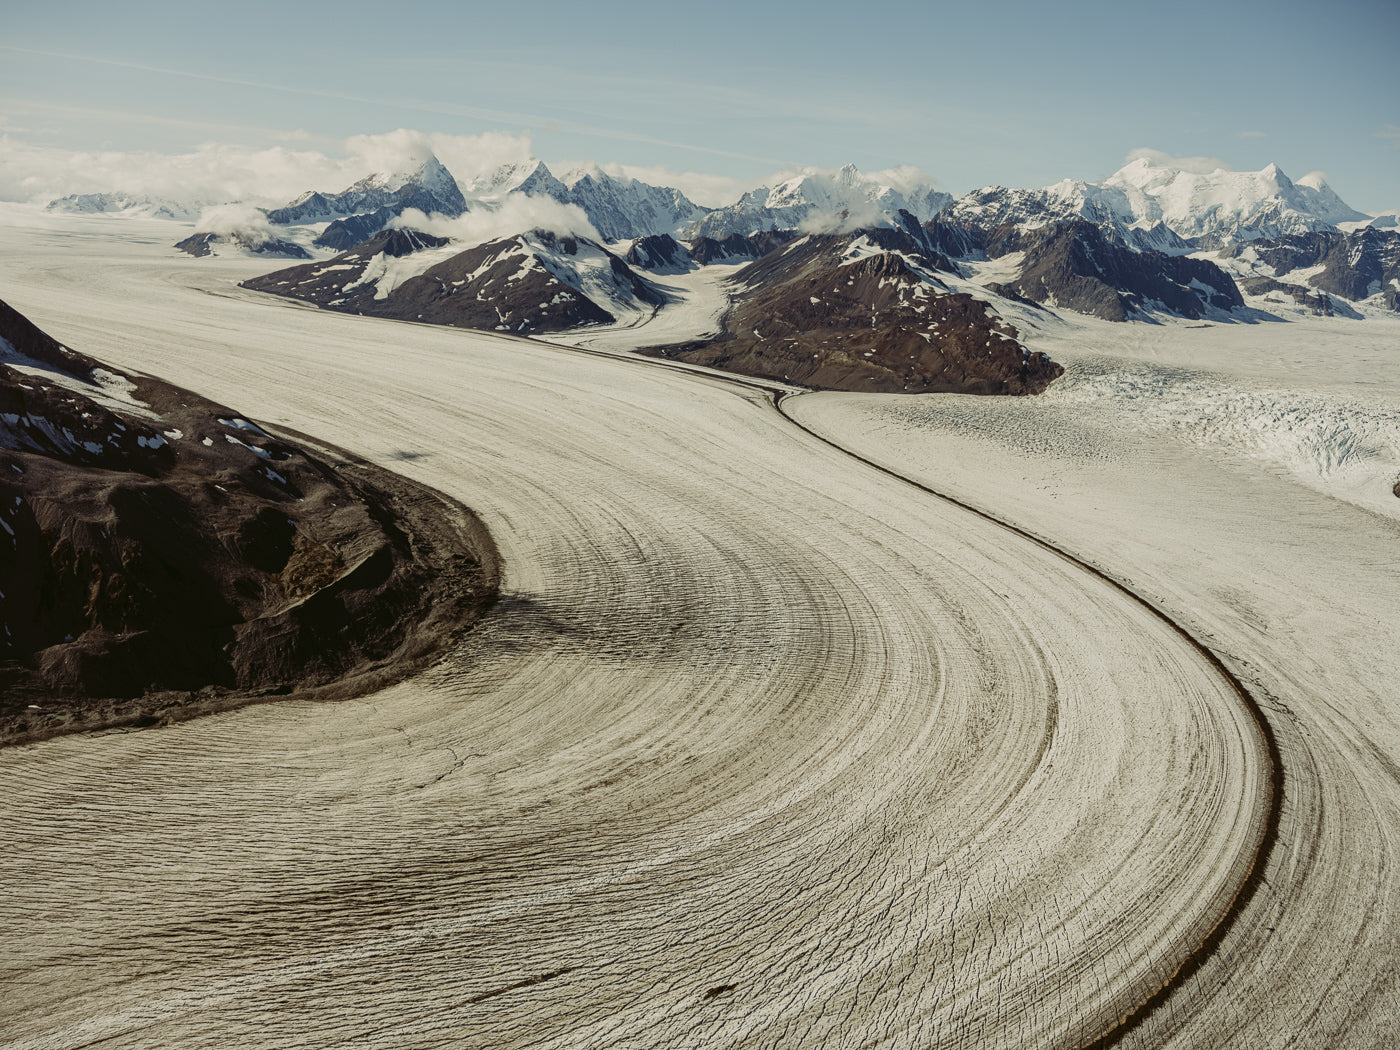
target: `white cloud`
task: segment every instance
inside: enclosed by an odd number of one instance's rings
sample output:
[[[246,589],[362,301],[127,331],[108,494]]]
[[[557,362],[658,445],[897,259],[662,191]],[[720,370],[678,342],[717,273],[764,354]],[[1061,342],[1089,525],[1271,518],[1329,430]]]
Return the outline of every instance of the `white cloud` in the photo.
[[[460,182],[468,183],[506,164],[522,164],[534,158],[529,134],[512,134],[501,132],[488,132],[480,135],[455,135],[435,133],[428,136],[428,142],[439,159]]]
[[[899,165],[893,168],[864,173],[866,180],[889,186],[906,197],[912,192],[924,191],[938,186],[938,180],[923,170],[911,165]]]
[[[275,238],[265,212],[252,205],[237,203],[216,206],[204,209],[195,226],[196,233],[210,233],[227,236],[238,234],[255,243]]]
[[[345,165],[318,152],[293,150],[282,146],[262,149],[207,144],[190,153],[173,155],[144,151],[72,150],[35,146],[8,136],[0,136],[0,199],[42,202],[71,193],[118,192],[188,201],[254,200],[280,203],[313,185],[345,184]]]
[[[456,218],[437,215],[428,216],[415,209],[406,210],[392,225],[413,229],[461,242],[465,247],[541,228],[560,235],[571,235],[601,242],[602,238],[577,205],[559,203],[551,198],[513,195],[506,196],[498,207],[488,208],[474,204],[471,210]]]
[[[1400,149],[1400,126],[1391,124],[1387,124],[1385,128],[1375,133],[1375,137],[1392,139],[1395,148]]]
[[[72,150],[37,146],[17,136],[0,133],[0,200],[43,202],[72,193],[117,192],[193,202],[242,201],[277,206],[310,189],[336,192],[371,173],[410,170],[434,151],[453,174],[466,180],[509,159],[524,159],[530,155],[529,137],[492,133],[476,136],[429,135],[401,128],[384,134],[354,136],[344,142],[344,153],[335,157],[320,151],[281,145],[263,148],[208,144],[184,154],[166,154],[148,151]]]
[[[354,135],[346,140],[345,147],[354,166],[365,173],[390,173],[398,171],[411,171],[419,167],[434,153],[427,134],[407,129],[398,129],[387,133]]]
[[[818,234],[849,233],[859,229],[886,224],[885,216],[875,204],[870,202],[854,202],[834,215],[820,210],[815,211],[797,225],[801,233]]]
[[[1262,138],[1266,137],[1266,133],[1259,131],[1240,131],[1240,137],[1249,138]]]
[[[1145,160],[1155,167],[1173,168],[1196,174],[1209,174],[1221,170],[1229,171],[1234,169],[1228,164],[1219,158],[1201,157],[1178,157],[1158,150],[1147,148],[1139,148],[1130,152],[1125,159],[1125,164],[1138,160]]]

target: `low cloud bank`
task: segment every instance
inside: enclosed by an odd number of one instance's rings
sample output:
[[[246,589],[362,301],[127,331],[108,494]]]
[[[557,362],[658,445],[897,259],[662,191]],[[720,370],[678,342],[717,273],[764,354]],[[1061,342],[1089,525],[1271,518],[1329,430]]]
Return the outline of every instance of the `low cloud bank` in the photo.
[[[266,213],[256,206],[240,203],[205,208],[196,223],[195,234],[207,233],[234,240],[251,247],[278,241],[278,236],[269,223]]]
[[[208,144],[182,155],[148,151],[76,150],[37,146],[11,134],[0,134],[0,200],[41,203],[70,194],[117,193],[186,202],[224,203],[235,200],[277,207],[311,189],[335,192],[374,172],[412,171],[434,152],[455,176],[467,181],[504,163],[525,160],[532,153],[530,137],[491,133],[476,136],[428,134],[402,129],[380,134],[347,138],[342,155],[282,146],[262,148]]]
[[[586,238],[601,242],[602,238],[579,206],[563,204],[550,198],[510,195],[498,207],[488,208],[474,204],[471,210],[456,218],[449,218],[438,214],[428,215],[415,209],[408,209],[397,218],[392,225],[421,231],[462,243],[466,247],[540,228],[562,236],[567,235]]]
[[[850,233],[863,228],[886,225],[888,221],[883,211],[873,203],[865,202],[856,202],[834,214],[819,211],[814,212],[798,224],[799,231],[805,234],[835,234]]]

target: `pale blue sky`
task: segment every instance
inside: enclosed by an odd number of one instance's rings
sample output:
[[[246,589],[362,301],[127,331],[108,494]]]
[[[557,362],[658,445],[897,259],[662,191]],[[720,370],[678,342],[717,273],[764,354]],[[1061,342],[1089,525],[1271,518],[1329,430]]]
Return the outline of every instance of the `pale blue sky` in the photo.
[[[593,160],[758,180],[780,167],[855,164],[865,171],[913,163],[957,194],[988,183],[1038,187],[1065,178],[1101,179],[1137,147],[1220,159],[1241,170],[1276,162],[1294,178],[1321,168],[1345,201],[1369,211],[1400,207],[1400,7],[1398,0],[1334,0],[1330,3],[1179,0],[1152,5],[1076,0],[1050,5],[1009,2],[739,4],[533,2],[524,4],[252,2],[224,4],[54,2],[9,10],[0,49],[0,122],[10,146],[178,152],[212,141],[254,147],[285,143],[335,154],[345,136],[406,128],[454,134],[529,133],[536,153],[550,162]]]

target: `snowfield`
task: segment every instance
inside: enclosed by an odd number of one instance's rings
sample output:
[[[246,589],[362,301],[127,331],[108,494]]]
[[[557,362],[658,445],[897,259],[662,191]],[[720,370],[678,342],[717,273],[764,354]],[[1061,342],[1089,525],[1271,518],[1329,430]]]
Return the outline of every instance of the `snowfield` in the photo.
[[[724,285],[692,274],[662,280],[689,305],[648,324],[587,332],[591,352],[499,335],[336,314],[236,288],[266,261],[178,258],[150,223],[1,210],[0,296],[59,339],[118,367],[148,371],[254,414],[250,424],[308,432],[451,494],[483,516],[505,563],[501,605],[435,669],[381,693],[337,705],[288,700],[151,731],[71,737],[0,752],[5,839],[0,906],[0,1046],[21,1048],[93,1046],[968,1047],[1084,1046],[1103,1036],[1133,1047],[1388,1046],[1400,1008],[1400,705],[1400,591],[1395,578],[1400,499],[1382,497],[1397,475],[1400,322],[1381,317],[1244,325],[1122,324],[1041,316],[1026,337],[1069,369],[1042,398],[794,394],[775,405],[768,389],[612,352],[714,324]]]

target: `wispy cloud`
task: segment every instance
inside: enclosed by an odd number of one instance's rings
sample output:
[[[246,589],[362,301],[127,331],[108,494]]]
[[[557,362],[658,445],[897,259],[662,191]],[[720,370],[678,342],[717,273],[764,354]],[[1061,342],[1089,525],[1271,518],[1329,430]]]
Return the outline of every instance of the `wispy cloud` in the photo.
[[[306,140],[312,137],[306,132],[291,133],[269,128],[202,120],[178,118],[146,113],[39,101],[12,96],[0,97],[0,106],[9,106],[11,113],[82,118],[110,123],[179,127],[212,133],[232,133],[286,140]],[[2,129],[14,133],[20,133],[28,129],[12,126]]]
[[[1254,131],[1244,131],[1240,132],[1240,137],[1245,138],[1262,138],[1266,137],[1266,133],[1259,131]]]
[[[1171,168],[1198,174],[1209,174],[1219,170],[1234,170],[1225,161],[1211,157],[1189,156],[1184,157],[1174,156],[1165,152],[1149,148],[1139,148],[1131,151],[1126,158],[1126,162],[1130,163],[1137,160],[1145,160],[1153,166]]]
[[[1400,126],[1392,124],[1387,124],[1385,128],[1375,133],[1375,137],[1392,140],[1395,148],[1400,149]]]
[[[414,99],[377,97],[373,98],[345,92],[216,75],[208,73],[105,58],[0,45],[0,51],[127,69],[162,75],[267,91],[347,102],[368,106],[387,107],[438,115],[465,117],[497,124],[651,145],[767,164],[782,163],[775,159],[666,139],[639,132],[560,120],[545,115]]]
[[[578,205],[562,204],[550,198],[513,195],[505,199],[498,207],[491,209],[475,207],[457,218],[449,218],[439,215],[428,216],[415,209],[408,209],[391,224],[449,238],[465,245],[473,245],[538,229],[545,229],[560,235],[580,236],[600,242],[602,238]]]

